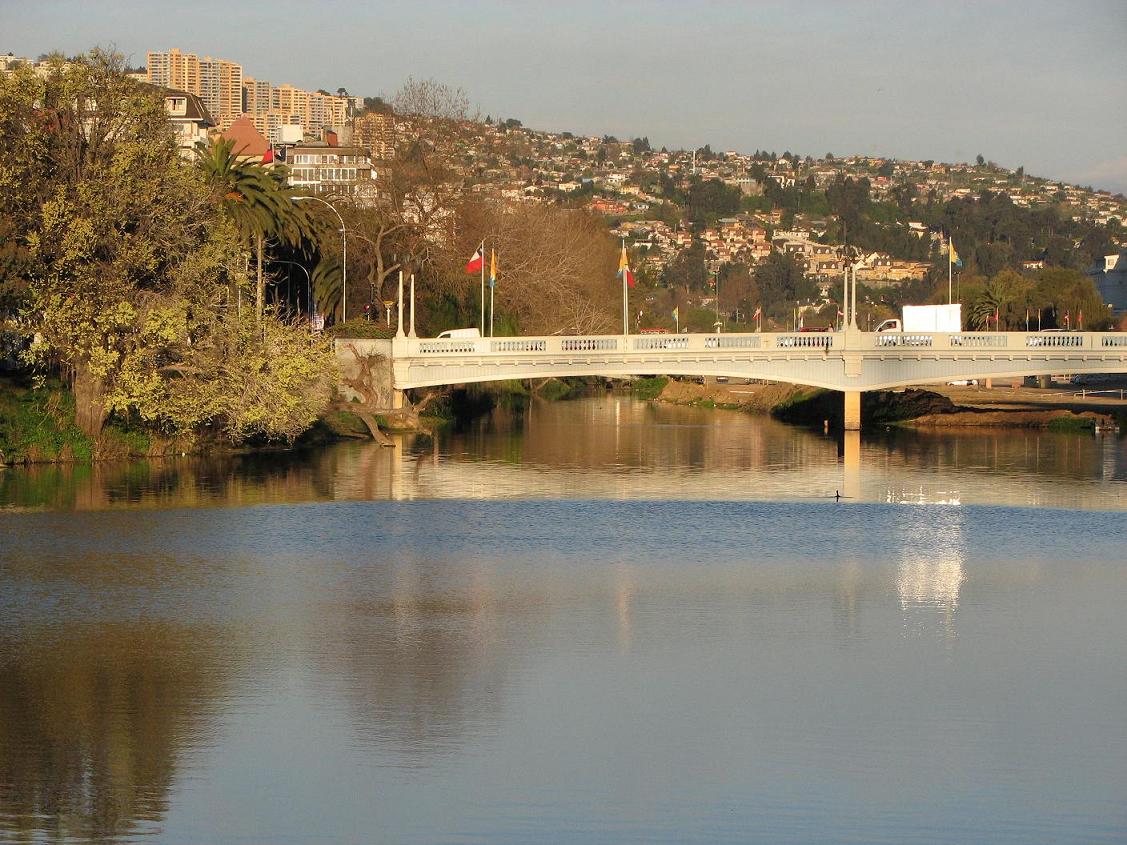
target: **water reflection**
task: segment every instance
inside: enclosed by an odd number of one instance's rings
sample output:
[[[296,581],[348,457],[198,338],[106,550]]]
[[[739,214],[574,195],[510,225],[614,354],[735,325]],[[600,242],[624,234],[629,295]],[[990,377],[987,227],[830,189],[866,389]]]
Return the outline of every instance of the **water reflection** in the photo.
[[[317,627],[308,644],[318,672],[346,703],[363,741],[397,756],[387,762],[414,767],[426,764],[428,757],[450,753],[499,720],[512,656],[500,634],[502,615],[521,615],[519,602],[503,602],[489,567],[476,562],[453,584],[446,576],[447,561],[418,558],[405,551],[390,569],[382,567],[353,570],[331,593],[331,600],[316,609]]]
[[[838,439],[749,414],[652,404],[610,394],[572,402],[534,403],[522,412],[498,411],[460,431],[394,437],[394,450],[367,443],[348,443],[305,452],[67,467],[37,467],[0,470],[0,503],[9,507],[89,510],[128,507],[188,507],[336,500],[405,500],[429,498],[561,498],[773,500],[832,498],[837,492],[853,501],[940,504],[988,504],[1127,510],[1127,439],[1025,430],[926,431],[892,430]]]
[[[202,740],[223,677],[215,659],[216,642],[205,632],[156,622],[122,621],[114,622],[39,624],[17,630],[7,625],[0,633],[0,828],[19,841],[73,841],[104,841],[135,833],[155,833],[168,806],[174,778],[183,754]]]
[[[1122,513],[1072,512],[1065,532],[1057,512],[1000,509],[713,501],[333,501],[318,506],[3,515],[11,531],[0,532],[0,835],[19,841],[356,841],[356,831],[378,830],[386,841],[549,841],[582,828],[591,838],[649,840],[665,825],[674,841],[734,839],[759,824],[771,842],[788,839],[796,812],[812,820],[805,841],[919,841],[970,787],[992,815],[967,840],[994,841],[1030,812],[1067,803],[1108,825],[1120,808],[1107,799],[1124,773],[1119,715],[1124,683],[1114,642],[1122,641],[1123,568],[1110,565],[1121,545]],[[999,771],[997,761],[1017,757],[1024,772],[1066,767],[1056,803],[1037,800],[1048,788]],[[382,463],[378,451],[355,450],[370,469],[437,467],[433,461]],[[1044,701],[1049,726],[1012,708],[1013,699]],[[824,791],[813,815],[793,797],[814,780]],[[1080,577],[1048,577],[1071,554]],[[871,794],[852,777],[857,766],[878,780]],[[962,596],[969,576],[982,588],[973,603]],[[952,777],[935,779],[937,755]],[[1058,833],[1051,816],[1035,833]],[[1083,708],[1069,697],[1083,688]]]
[[[897,593],[907,626],[919,630],[938,620],[947,634],[955,634],[955,613],[959,604],[960,591],[965,580],[966,541],[963,531],[964,510],[956,509],[938,509],[929,515],[927,532],[916,536],[915,542],[904,545],[899,551],[896,580]]]

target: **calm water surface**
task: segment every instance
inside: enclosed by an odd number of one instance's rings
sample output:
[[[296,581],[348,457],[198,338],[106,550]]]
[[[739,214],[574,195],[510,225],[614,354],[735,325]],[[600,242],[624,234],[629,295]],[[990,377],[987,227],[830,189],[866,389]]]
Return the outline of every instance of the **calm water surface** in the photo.
[[[0,842],[336,843],[527,842],[1127,842],[1127,450],[1122,439],[1023,432],[951,435],[882,434],[851,444],[741,414],[654,407],[613,396],[507,413],[437,438],[404,438],[395,450],[354,443],[303,455],[0,472],[0,678]]]

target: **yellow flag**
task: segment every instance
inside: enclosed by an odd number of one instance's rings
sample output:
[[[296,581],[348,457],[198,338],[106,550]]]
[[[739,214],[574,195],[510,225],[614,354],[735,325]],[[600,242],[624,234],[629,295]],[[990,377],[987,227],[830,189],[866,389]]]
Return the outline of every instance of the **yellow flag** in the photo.
[[[490,273],[489,280],[489,287],[495,287],[497,274],[495,249],[491,249]]]
[[[953,237],[949,240],[949,262],[958,266],[962,266],[962,262],[955,248]]]

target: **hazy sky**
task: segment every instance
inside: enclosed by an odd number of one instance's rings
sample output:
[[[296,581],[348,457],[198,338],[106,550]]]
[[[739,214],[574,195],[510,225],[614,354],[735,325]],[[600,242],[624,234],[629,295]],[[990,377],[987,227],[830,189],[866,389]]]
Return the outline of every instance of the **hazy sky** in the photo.
[[[1030,173],[1127,192],[1127,0],[896,2],[631,2],[572,0],[553,2],[346,2],[342,0],[269,0],[258,2],[98,0],[0,0],[0,51],[33,56],[54,50],[72,53],[112,44],[141,65],[148,49],[180,49],[239,61],[248,75],[313,89],[346,87],[357,95],[392,94],[408,75],[463,86],[483,115],[520,118],[527,127],[626,137],[647,135],[655,146],[783,150],[815,155],[861,153],[949,161],[972,160],[978,153],[1009,167],[1024,165]]]

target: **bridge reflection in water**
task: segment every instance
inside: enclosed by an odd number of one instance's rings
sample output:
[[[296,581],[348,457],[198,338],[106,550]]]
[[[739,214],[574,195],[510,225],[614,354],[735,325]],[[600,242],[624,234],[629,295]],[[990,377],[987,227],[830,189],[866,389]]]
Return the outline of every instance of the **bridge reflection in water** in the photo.
[[[1127,440],[1113,436],[1002,429],[949,432],[898,430],[836,436],[783,424],[767,416],[648,403],[609,393],[598,397],[554,403],[535,401],[526,409],[500,410],[462,429],[442,431],[437,436],[393,435],[394,450],[359,441],[303,452],[204,460],[183,459],[74,467],[12,468],[0,474],[0,503],[7,507],[88,510],[156,506],[247,505],[306,501],[455,498],[791,500],[847,498],[841,502],[967,503],[1127,510]]]

